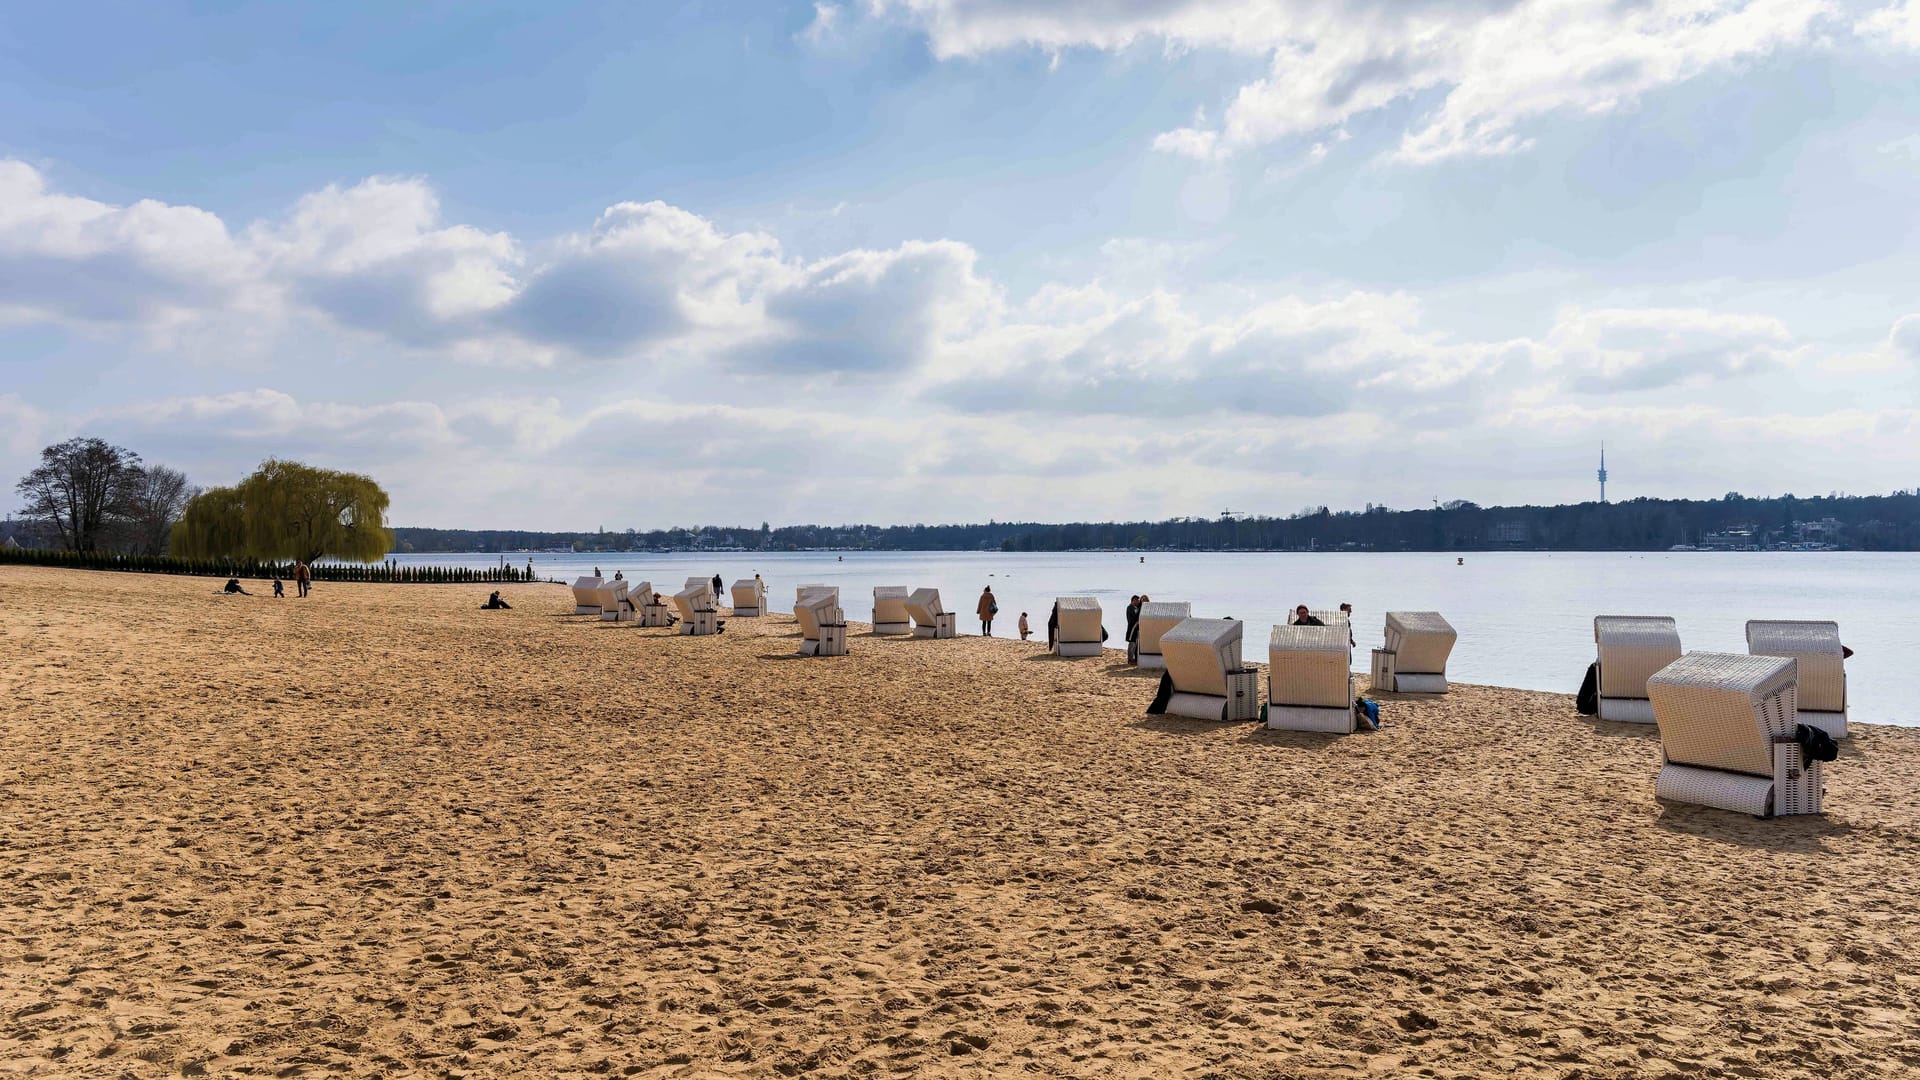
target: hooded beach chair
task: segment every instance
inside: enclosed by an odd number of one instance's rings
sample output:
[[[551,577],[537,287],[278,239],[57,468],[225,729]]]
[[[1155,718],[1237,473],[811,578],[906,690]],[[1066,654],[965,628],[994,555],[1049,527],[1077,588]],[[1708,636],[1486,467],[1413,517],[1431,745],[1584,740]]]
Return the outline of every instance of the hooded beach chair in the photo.
[[[601,585],[593,592],[600,609],[601,621],[616,622],[622,621],[621,614],[627,608],[628,584],[624,579],[602,580]]]
[[[957,634],[957,614],[945,611],[941,603],[939,591],[933,588],[920,588],[913,591],[904,604],[914,622],[913,633],[915,637],[954,638]]]
[[[1596,616],[1593,623],[1598,659],[1598,716],[1605,720],[1636,723],[1654,723],[1654,715],[1648,698],[1647,683],[1651,676],[1682,656],[1682,649],[1675,622],[1671,617],[1640,616]]]
[[[1058,624],[1053,652],[1064,657],[1080,657],[1097,656],[1102,652],[1105,632],[1101,623],[1102,611],[1099,601],[1092,597],[1061,597],[1056,600],[1058,607]]]
[[[796,604],[795,615],[801,627],[803,640],[799,652],[808,656],[845,656],[848,650],[844,615],[834,598],[824,593],[817,593]]]
[[[1280,730],[1350,733],[1358,729],[1351,674],[1351,649],[1348,624],[1329,622],[1321,626],[1303,625],[1273,626],[1270,637],[1269,652],[1267,727]]]
[[[910,594],[905,586],[880,586],[874,588],[873,629],[874,634],[908,634],[911,630],[911,616],[906,605]]]
[[[1457,640],[1457,632],[1439,612],[1388,612],[1385,617],[1384,656],[1374,656],[1374,685],[1383,691],[1403,693],[1444,694],[1449,689],[1445,674],[1446,662]]]
[[[575,601],[575,615],[600,614],[601,610],[597,594],[603,580],[596,576],[581,576],[572,584],[572,590]]]
[[[1150,602],[1142,605],[1138,614],[1137,631],[1137,665],[1144,670],[1165,667],[1160,644],[1163,634],[1191,616],[1191,605],[1186,602]]]
[[[1799,722],[1820,728],[1836,741],[1848,737],[1846,680],[1844,654],[1837,623],[1828,621],[1752,620],[1745,625],[1749,654],[1793,658],[1797,661],[1797,702]]]
[[[1245,667],[1242,657],[1243,624],[1237,620],[1188,618],[1159,633],[1156,640],[1165,665],[1157,695],[1147,711],[1151,714],[1169,714],[1206,720],[1233,721],[1257,719],[1259,712],[1258,672]]]
[[[765,613],[765,598],[764,587],[757,577],[735,581],[730,588],[732,599],[733,615],[737,617],[759,617]]]
[[[1695,652],[1673,661],[1647,679],[1647,690],[1662,744],[1664,763],[1656,779],[1656,798],[1766,816],[1821,813],[1823,772],[1821,761],[1807,761],[1795,736],[1799,722],[1796,705],[1796,660],[1785,657]]]
[[[649,581],[642,581],[629,585],[628,600],[635,610],[637,624],[641,627],[669,627],[676,621],[671,598],[655,592]]]
[[[812,597],[824,594],[830,596],[837,605],[839,601],[839,587],[820,584],[803,584],[796,587],[796,605],[803,602]]]
[[[683,635],[708,635],[720,632],[724,624],[719,620],[710,581],[706,579],[690,579],[692,583],[675,595],[674,602],[679,614],[678,632]]]

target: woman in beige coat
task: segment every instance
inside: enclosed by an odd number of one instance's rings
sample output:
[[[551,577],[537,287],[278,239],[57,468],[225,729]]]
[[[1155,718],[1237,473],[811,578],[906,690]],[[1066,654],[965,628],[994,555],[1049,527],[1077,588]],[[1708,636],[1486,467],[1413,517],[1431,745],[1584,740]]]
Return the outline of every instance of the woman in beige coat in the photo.
[[[991,636],[991,625],[993,617],[998,608],[997,602],[991,592],[991,587],[987,586],[983,590],[977,606],[977,613],[982,623],[982,636]]]

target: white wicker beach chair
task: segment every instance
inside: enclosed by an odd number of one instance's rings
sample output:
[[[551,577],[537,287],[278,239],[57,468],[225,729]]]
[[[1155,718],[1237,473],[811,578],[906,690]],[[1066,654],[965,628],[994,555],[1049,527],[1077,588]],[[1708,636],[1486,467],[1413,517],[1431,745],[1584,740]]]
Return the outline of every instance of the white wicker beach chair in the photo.
[[[915,637],[954,638],[957,634],[957,613],[947,612],[943,607],[938,589],[920,588],[913,591],[905,603],[906,609],[914,621],[913,633]]]
[[[689,585],[674,596],[674,601],[679,614],[678,631],[681,635],[692,635],[699,636],[718,633],[722,625],[717,612],[710,581],[705,579],[689,579]]]
[[[1393,654],[1393,677],[1390,689],[1396,692],[1442,694],[1449,690],[1444,668],[1457,639],[1457,632],[1439,612],[1388,612],[1385,618],[1385,649]]]
[[[803,584],[796,587],[796,604],[801,603],[812,597],[824,594],[830,596],[837,605],[839,601],[839,587],[820,584]]]
[[[647,580],[630,584],[628,592],[629,601],[635,609],[637,624],[641,627],[668,627],[675,621],[672,598],[656,592]]]
[[[843,613],[833,597],[823,594],[816,594],[796,604],[795,615],[801,626],[803,640],[799,651],[802,656],[847,656],[846,624]]]
[[[874,600],[872,625],[874,634],[907,634],[912,630],[911,615],[906,604],[911,594],[906,586],[880,586],[873,589]]]
[[[600,614],[601,609],[596,592],[602,584],[602,579],[596,576],[581,576],[572,584],[572,590],[575,601],[575,615]]]
[[[1186,602],[1150,602],[1142,605],[1138,614],[1137,632],[1137,666],[1144,669],[1163,668],[1165,664],[1160,645],[1163,635],[1179,623],[1191,617],[1191,604]]]
[[[1798,664],[1797,699],[1799,722],[1819,728],[1836,740],[1848,738],[1846,673],[1837,623],[1829,621],[1751,620],[1745,625],[1749,654],[1795,658]]]
[[[1158,693],[1147,711],[1151,714],[1169,714],[1207,720],[1234,721],[1257,719],[1259,712],[1258,672],[1246,668],[1242,659],[1243,623],[1237,620],[1188,618],[1161,632],[1156,640],[1165,664]]]
[[[594,591],[595,600],[599,607],[602,621],[618,622],[622,611],[625,607],[628,590],[627,581],[623,580],[603,580],[601,586]]]
[[[738,617],[759,617],[765,614],[765,594],[763,584],[756,578],[748,578],[735,581],[730,587],[733,616]]]
[[[1103,649],[1102,609],[1098,599],[1091,597],[1059,597],[1058,602],[1058,625],[1053,652],[1064,657],[1083,657],[1099,655]]]
[[[1823,773],[1820,762],[1805,762],[1796,734],[1796,661],[1790,658],[1695,651],[1669,664],[1649,678],[1647,685],[1666,760],[1656,779],[1655,797],[1762,816],[1821,813]]]
[[[1304,625],[1274,626],[1270,634],[1267,727],[1281,730],[1350,733],[1358,729],[1352,683],[1349,626],[1330,622],[1320,626]]]
[[[1598,689],[1598,716],[1604,720],[1635,723],[1655,723],[1647,692],[1647,681],[1652,675],[1683,655],[1675,621],[1670,617],[1642,616],[1595,616],[1594,629],[1599,668]]]
[[[1327,610],[1315,609],[1309,609],[1309,615],[1319,620],[1325,626],[1341,625],[1346,626],[1350,625],[1350,619],[1347,613],[1338,609]],[[1294,625],[1295,615],[1290,611],[1287,616],[1287,625]]]

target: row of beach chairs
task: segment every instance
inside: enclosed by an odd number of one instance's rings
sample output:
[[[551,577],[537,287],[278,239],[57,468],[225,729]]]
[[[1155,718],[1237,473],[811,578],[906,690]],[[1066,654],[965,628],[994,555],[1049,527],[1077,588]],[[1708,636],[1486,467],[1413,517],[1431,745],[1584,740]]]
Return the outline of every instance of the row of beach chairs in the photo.
[[[1683,651],[1673,618],[1607,615],[1595,617],[1597,714],[1605,720],[1658,725],[1664,758],[1654,786],[1659,798],[1771,817],[1822,812],[1823,763],[1807,755],[1811,728],[1836,741],[1848,737],[1844,654],[1836,622],[1757,619],[1746,623],[1747,654]],[[1359,730],[1363,722],[1352,673],[1353,631],[1345,611],[1312,611],[1318,624],[1275,625],[1270,632],[1264,708],[1257,673],[1242,662],[1243,622],[1193,617],[1188,603],[1152,602],[1140,608],[1137,665],[1163,673],[1150,713],[1222,721],[1262,719],[1271,729],[1342,734]],[[576,613],[645,626],[677,626],[682,634],[717,634],[722,626],[709,579],[689,578],[679,592],[665,598],[647,583],[582,577],[573,584]],[[1445,669],[1458,634],[1438,612],[1388,612],[1382,648],[1372,650],[1372,688],[1400,694],[1446,694]],[[884,586],[874,589],[873,632],[939,638],[956,637],[957,615],[944,609],[937,589]],[[796,589],[795,614],[801,628],[803,656],[846,656],[847,626],[837,587],[811,583]],[[1052,650],[1063,657],[1099,656],[1106,640],[1101,605],[1094,597],[1059,597]],[[757,577],[733,583],[733,615],[754,618],[768,613],[764,584]]]

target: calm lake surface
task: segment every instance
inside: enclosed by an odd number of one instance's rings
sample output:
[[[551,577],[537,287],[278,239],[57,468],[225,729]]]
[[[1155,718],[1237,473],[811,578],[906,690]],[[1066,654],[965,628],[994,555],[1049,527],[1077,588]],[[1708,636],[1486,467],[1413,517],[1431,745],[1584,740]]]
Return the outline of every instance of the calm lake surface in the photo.
[[[1157,600],[1191,602],[1196,616],[1244,619],[1247,658],[1264,662],[1268,629],[1298,602],[1325,609],[1347,600],[1355,605],[1356,668],[1365,669],[1366,649],[1380,645],[1385,610],[1438,610],[1460,633],[1447,673],[1457,681],[1572,693],[1594,655],[1591,620],[1595,614],[1673,615],[1686,649],[1745,652],[1743,623],[1750,618],[1833,619],[1856,654],[1848,663],[1850,716],[1865,722],[1920,724],[1910,687],[1914,658],[1920,656],[1920,624],[1913,607],[1920,594],[1920,553],[1520,553],[1468,553],[1460,566],[1453,555],[1418,553],[1152,553],[812,552],[772,553],[532,555],[536,572],[569,582],[595,566],[676,591],[687,576],[720,574],[728,583],[759,572],[768,583],[772,607],[789,611],[798,583],[837,584],[849,619],[868,621],[874,585],[937,586],[948,609],[960,612],[962,632],[979,632],[972,614],[982,586],[991,585],[1001,604],[994,635],[1015,638],[1018,615],[1025,610],[1039,638],[1054,597],[1087,594],[1101,599],[1114,646],[1120,646],[1128,596],[1143,592]],[[396,555],[402,564],[494,566],[500,555]],[[525,554],[506,558],[524,567]]]

